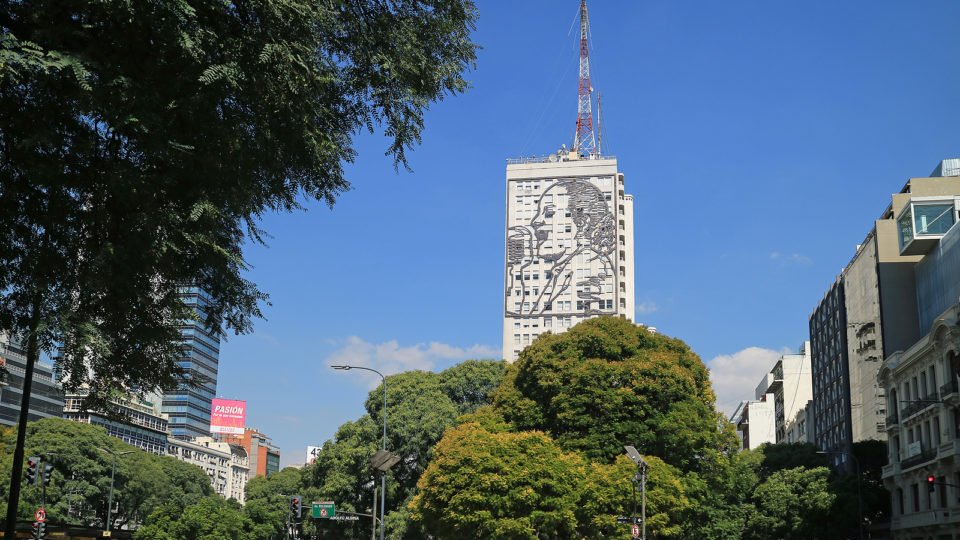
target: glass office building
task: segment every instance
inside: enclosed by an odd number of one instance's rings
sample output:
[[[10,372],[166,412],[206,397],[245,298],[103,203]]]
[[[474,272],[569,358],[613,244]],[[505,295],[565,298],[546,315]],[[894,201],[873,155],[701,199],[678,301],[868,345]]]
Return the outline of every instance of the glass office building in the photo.
[[[12,426],[17,424],[22,401],[22,391],[26,373],[26,360],[25,345],[17,339],[0,333],[0,366],[7,371],[6,380],[0,381],[0,425]],[[60,416],[64,403],[61,389],[54,378],[53,365],[39,361],[34,364],[33,380],[28,413],[28,421],[34,421],[43,418]]]
[[[162,403],[162,412],[168,415],[170,436],[177,439],[189,440],[210,435],[210,425],[211,403],[216,393],[220,344],[219,329],[209,331],[198,321],[188,321],[181,325],[184,348],[184,354],[180,361],[180,366],[185,370],[185,376],[177,390],[164,395]],[[205,309],[210,303],[209,297],[197,287],[184,288],[182,295],[187,305],[198,312],[203,319]]]

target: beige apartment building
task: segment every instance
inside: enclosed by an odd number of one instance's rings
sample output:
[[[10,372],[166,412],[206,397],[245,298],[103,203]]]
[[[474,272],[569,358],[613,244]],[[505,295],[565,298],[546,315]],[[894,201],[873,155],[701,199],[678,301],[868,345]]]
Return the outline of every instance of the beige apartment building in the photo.
[[[219,442],[210,437],[200,437],[191,441],[187,441],[171,438],[168,442],[167,454],[187,463],[198,466],[206,472],[216,493],[227,499],[234,498],[241,504],[245,504],[245,486],[248,480],[249,468],[249,459],[246,450],[242,447],[224,442]]]
[[[508,160],[506,172],[506,200],[503,359],[515,361],[522,350],[544,332],[561,333],[583,320],[605,315],[634,319],[634,272],[633,197],[625,192],[624,175],[618,171],[617,158],[593,154],[588,157],[565,149],[545,157]]]

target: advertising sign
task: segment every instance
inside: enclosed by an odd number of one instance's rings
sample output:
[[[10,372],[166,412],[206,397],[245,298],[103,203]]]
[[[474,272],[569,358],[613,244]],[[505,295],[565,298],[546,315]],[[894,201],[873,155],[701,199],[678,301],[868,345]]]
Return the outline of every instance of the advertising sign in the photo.
[[[322,449],[322,446],[308,446],[306,453],[306,462],[308,465],[312,465],[314,461],[319,455]]]
[[[211,423],[210,430],[211,433],[244,434],[245,421],[246,402],[242,401],[221,399],[212,399]]]

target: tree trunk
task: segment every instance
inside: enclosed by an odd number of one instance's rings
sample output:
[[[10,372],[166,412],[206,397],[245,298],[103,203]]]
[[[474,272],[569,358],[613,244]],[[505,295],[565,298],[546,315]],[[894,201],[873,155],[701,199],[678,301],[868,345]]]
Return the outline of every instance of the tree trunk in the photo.
[[[27,339],[26,363],[19,417],[16,443],[13,460],[4,538],[15,538],[15,533],[21,482],[22,468],[24,457],[25,438],[32,387],[32,380],[35,363],[39,355],[37,331],[39,324],[39,300],[34,299]]]

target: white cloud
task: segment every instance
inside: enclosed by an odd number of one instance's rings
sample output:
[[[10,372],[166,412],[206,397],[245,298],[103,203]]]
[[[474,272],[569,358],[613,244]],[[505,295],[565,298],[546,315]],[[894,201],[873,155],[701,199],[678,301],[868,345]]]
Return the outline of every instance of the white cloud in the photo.
[[[369,343],[355,336],[350,336],[343,347],[330,354],[324,362],[328,365],[352,365],[368,367],[387,375],[413,370],[432,370],[440,360],[461,360],[477,358],[498,358],[502,352],[484,345],[476,344],[470,347],[463,348],[437,342],[401,347],[395,339],[379,344]],[[374,373],[361,371],[367,379],[372,389],[382,380]]]
[[[755,398],[754,392],[762,377],[772,369],[781,355],[791,353],[790,348],[784,347],[779,351],[757,347],[749,347],[733,354],[716,356],[707,363],[713,388],[717,396],[717,409],[725,414],[729,418],[741,401]]]
[[[797,253],[793,253],[789,255],[780,254],[782,253],[775,251],[769,254],[770,260],[779,260],[783,265],[790,264],[809,265],[813,262],[811,258]]]
[[[653,302],[643,302],[636,306],[635,310],[637,314],[647,314],[652,313],[658,310],[659,306]]]

